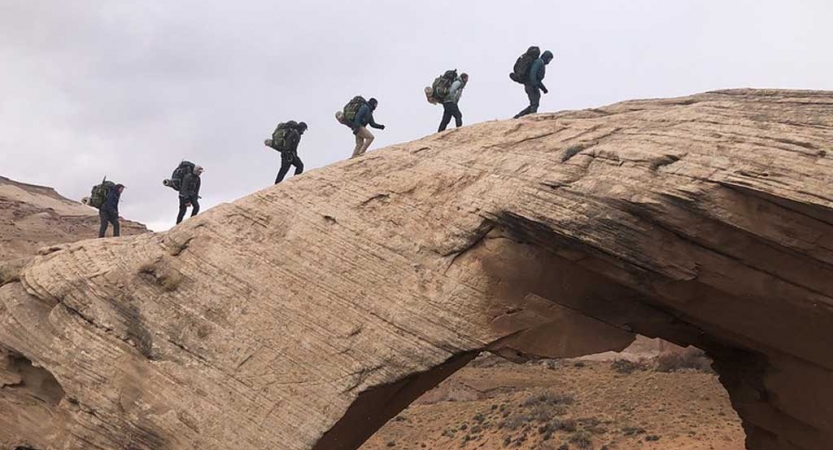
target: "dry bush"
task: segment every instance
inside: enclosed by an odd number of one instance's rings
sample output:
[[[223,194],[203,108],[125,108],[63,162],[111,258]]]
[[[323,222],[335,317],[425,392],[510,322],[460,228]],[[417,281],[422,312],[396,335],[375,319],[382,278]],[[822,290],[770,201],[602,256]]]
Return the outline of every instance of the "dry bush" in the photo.
[[[656,358],[656,371],[666,373],[686,371],[693,371],[707,373],[714,373],[711,364],[711,360],[706,356],[704,352],[698,349],[688,349],[681,353],[675,353],[662,355]]]
[[[630,374],[636,371],[644,371],[648,369],[647,365],[640,361],[638,362],[631,361],[624,359],[616,359],[611,365],[611,369],[618,373],[625,374]]]
[[[582,430],[583,431],[578,431],[572,434],[569,439],[569,442],[573,444],[577,447],[581,449],[587,449],[592,448],[592,437],[589,432]]]

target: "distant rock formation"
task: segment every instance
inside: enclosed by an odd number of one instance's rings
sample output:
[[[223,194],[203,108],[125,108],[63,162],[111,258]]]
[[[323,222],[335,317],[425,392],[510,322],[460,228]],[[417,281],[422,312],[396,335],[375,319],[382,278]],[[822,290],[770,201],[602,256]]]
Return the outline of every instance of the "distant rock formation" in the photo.
[[[627,348],[636,333],[706,350],[744,423],[750,450],[820,450],[833,443],[833,174],[833,92],[737,90],[666,100],[633,101],[597,109],[535,116],[456,129],[311,172],[235,202],[219,206],[163,234],[146,234],[127,239],[84,241],[38,257],[0,291],[0,344],[11,350],[0,385],[0,445],[45,449],[355,449],[388,419],[485,349],[517,361],[531,356],[569,357]]]
[[[17,182],[0,176],[0,261],[35,255],[40,247],[55,245],[91,238],[98,236],[99,224],[98,212],[94,208],[86,206],[63,197],[51,188]],[[144,225],[126,220],[120,222],[122,235],[131,235],[149,232]],[[109,228],[108,237],[113,231]]]

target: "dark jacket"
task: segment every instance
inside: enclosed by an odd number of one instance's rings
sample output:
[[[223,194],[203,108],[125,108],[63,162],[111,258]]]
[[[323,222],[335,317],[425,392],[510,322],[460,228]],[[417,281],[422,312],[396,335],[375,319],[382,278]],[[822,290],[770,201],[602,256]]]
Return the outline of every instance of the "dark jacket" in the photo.
[[[534,87],[544,90],[546,90],[546,88],[542,82],[546,74],[546,65],[552,60],[553,56],[551,52],[546,51],[542,56],[534,61],[530,70],[530,76],[529,83]]]
[[[285,137],[285,146],[282,152],[288,152],[294,155],[297,155],[297,150],[301,137],[300,133],[296,130],[292,128]]]
[[[118,214],[118,206],[120,198],[120,193],[118,192],[118,188],[114,187],[108,191],[105,201],[102,206],[101,209],[105,211],[113,213]]]
[[[362,105],[356,115],[355,119],[353,123],[353,128],[364,127],[368,125],[368,124],[372,127],[378,129],[384,129],[384,126],[377,124],[374,120],[373,116],[373,112],[368,103],[364,103],[366,104]]]
[[[200,177],[194,174],[186,174],[183,178],[179,194],[180,197],[189,197],[198,196],[200,188],[201,182]]]

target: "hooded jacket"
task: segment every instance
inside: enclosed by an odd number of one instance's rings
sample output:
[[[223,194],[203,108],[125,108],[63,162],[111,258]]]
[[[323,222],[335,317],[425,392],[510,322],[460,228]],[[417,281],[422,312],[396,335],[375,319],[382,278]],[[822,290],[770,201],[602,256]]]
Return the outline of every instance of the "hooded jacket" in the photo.
[[[546,89],[542,81],[545,77],[546,73],[546,66],[553,58],[553,54],[549,51],[545,51],[537,60],[533,62],[530,72],[529,84],[530,84],[534,87],[541,89]]]
[[[198,196],[201,184],[200,176],[192,173],[184,175],[179,193],[179,196],[185,198],[194,196]]]
[[[120,199],[120,194],[118,189],[119,188],[115,187],[109,190],[104,203],[101,208],[105,211],[113,213],[118,214],[118,206]]]
[[[448,95],[443,103],[450,103],[457,104],[461,97],[466,84],[458,77],[452,84],[449,89]]]

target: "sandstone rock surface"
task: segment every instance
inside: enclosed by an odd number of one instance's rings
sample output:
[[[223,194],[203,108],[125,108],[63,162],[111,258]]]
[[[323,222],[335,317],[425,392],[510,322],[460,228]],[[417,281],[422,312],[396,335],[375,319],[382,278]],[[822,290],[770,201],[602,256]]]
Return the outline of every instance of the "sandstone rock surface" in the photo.
[[[735,90],[667,100],[632,101],[593,110],[538,115],[522,120],[487,123],[453,130],[314,171],[235,202],[219,206],[163,234],[81,242],[36,258],[15,281],[0,287],[0,344],[11,350],[0,387],[0,445],[69,449],[355,449],[387,419],[485,349],[515,360],[536,356],[568,357],[626,348],[637,333],[707,350],[745,425],[750,450],[825,449],[833,443],[833,174],[833,92]],[[8,399],[15,390],[30,389],[25,408]]]

